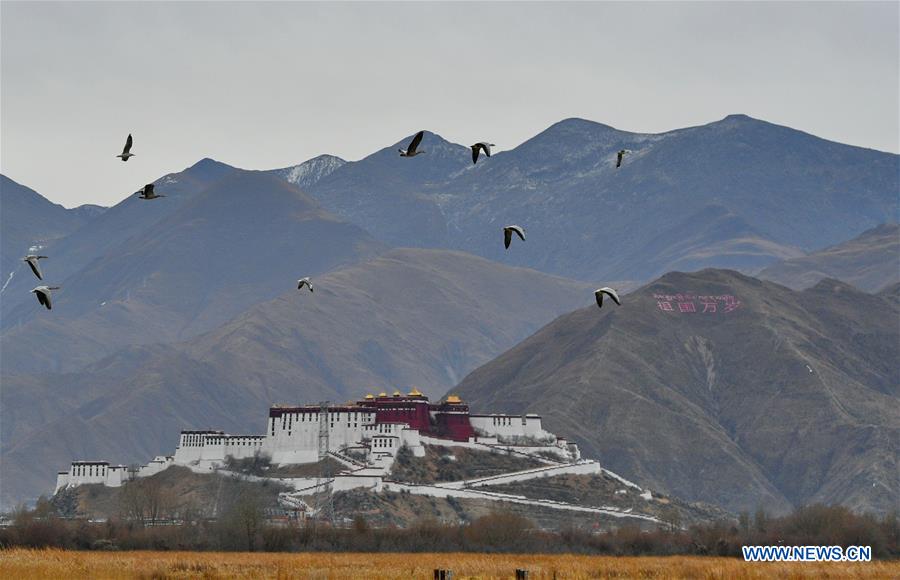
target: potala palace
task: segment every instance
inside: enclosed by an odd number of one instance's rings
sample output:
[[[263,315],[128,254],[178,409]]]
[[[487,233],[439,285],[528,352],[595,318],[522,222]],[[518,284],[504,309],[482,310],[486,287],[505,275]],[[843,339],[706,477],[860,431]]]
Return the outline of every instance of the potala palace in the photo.
[[[417,457],[425,456],[425,445],[461,446],[544,458],[547,464],[596,468],[596,462],[582,462],[576,445],[545,431],[539,415],[473,414],[464,402],[452,395],[435,404],[415,388],[405,395],[396,390],[393,394],[366,395],[362,400],[341,405],[326,404],[294,406],[274,405],[269,410],[265,432],[260,435],[233,435],[213,430],[182,430],[174,455],[158,456],[145,465],[133,469],[103,461],[73,460],[68,471],[58,472],[56,492],[68,487],[89,484],[120,486],[131,478],[151,476],[173,465],[185,466],[196,472],[208,472],[224,469],[227,458],[242,459],[264,454],[276,465],[315,463],[329,457],[346,467],[341,473],[327,475],[331,491],[365,487],[380,490],[400,448],[406,447]]]

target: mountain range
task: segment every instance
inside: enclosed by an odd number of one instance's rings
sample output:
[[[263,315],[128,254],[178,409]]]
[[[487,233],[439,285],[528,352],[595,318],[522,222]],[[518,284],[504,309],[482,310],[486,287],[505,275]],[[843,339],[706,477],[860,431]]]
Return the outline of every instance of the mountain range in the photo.
[[[283,293],[298,277],[314,275],[373,256],[387,248],[358,227],[336,219],[298,189],[266,173],[239,170],[210,161],[203,161],[182,173],[162,179],[155,191],[168,197],[151,201],[129,198],[100,216],[89,229],[67,237],[46,268],[46,277],[57,276],[56,264],[84,264],[68,276],[62,267],[63,288],[54,299],[53,316],[44,316],[35,300],[19,287],[9,287],[31,299],[4,315],[6,329],[0,341],[4,354],[4,372],[69,371],[94,361],[126,345],[183,340],[219,326],[256,303]],[[209,180],[193,180],[195,173],[217,175]],[[198,189],[188,191],[181,180]]]
[[[756,275],[761,278],[778,282],[795,289],[802,289],[812,286],[823,278],[835,278],[849,283],[865,291],[877,292],[900,281],[900,226],[895,223],[881,225],[864,232],[852,240],[803,256],[789,259],[769,266]]]
[[[0,286],[5,287],[12,282],[15,272],[31,274],[27,266],[20,261],[26,254],[38,252],[55,240],[66,236],[101,214],[106,209],[92,205],[85,205],[72,209],[67,209],[60,205],[52,203],[33,190],[12,180],[4,175],[0,175],[0,249]]]
[[[732,115],[714,123],[657,134],[636,134],[582,119],[565,119],[518,146],[471,165],[469,149],[426,131],[421,147],[428,153],[410,160],[398,157],[396,150],[408,141],[408,137],[357,162],[348,162],[306,189],[329,210],[394,245],[459,249],[492,259],[578,279],[648,281],[668,271],[720,267],[751,270],[844,241],[875,225],[897,222],[900,166],[897,155],[844,145],[742,115]],[[520,251],[506,252],[500,243],[502,226],[515,223],[525,228],[528,241]],[[615,168],[616,150],[631,149],[620,169]]]
[[[154,181],[160,200],[142,201],[131,192],[111,209],[88,206],[67,210],[4,176],[0,182],[2,240],[0,305],[2,502],[4,506],[44,491],[53,472],[71,459],[102,456],[114,461],[141,460],[171,448],[178,428],[212,426],[255,433],[259,410],[271,403],[359,397],[365,391],[413,385],[436,397],[558,316],[590,304],[595,286],[613,285],[623,293],[672,270],[732,267],[801,288],[825,275],[873,290],[891,282],[891,229],[898,216],[898,156],[840,144],[739,114],[713,123],[654,135],[630,133],[582,119],[565,119],[518,146],[472,163],[469,149],[426,131],[421,156],[407,160],[396,155],[406,138],[356,162],[325,154],[291,167],[255,172],[207,159]],[[844,497],[853,506],[884,506],[883,496],[794,492],[762,467],[752,471],[746,453],[734,459],[724,479],[752,474],[752,498],[786,508],[807,497]],[[713,493],[715,476],[692,488],[665,461],[628,464],[614,457],[617,469],[690,499],[708,492],[724,505],[737,506],[738,500]],[[46,282],[59,286],[51,312],[41,309],[29,290],[39,283],[20,259],[32,247],[51,257],[42,262]],[[884,373],[855,374],[860,364],[834,348],[821,355],[843,378],[867,387]],[[503,250],[501,227],[513,222],[525,227],[526,241]],[[677,369],[636,372],[648,389],[663,389],[660,377]],[[572,434],[605,459],[596,434],[583,430]],[[840,301],[826,301],[816,316],[847,316]],[[312,275],[316,292],[297,294],[296,278]],[[880,292],[877,304],[898,305],[895,285]],[[532,408],[552,418],[557,400],[546,399]],[[823,336],[839,347],[844,327],[829,327]],[[674,427],[670,435],[683,444],[701,440]],[[783,324],[819,325],[791,311]],[[475,393],[468,378],[461,386],[480,405],[488,393]],[[726,356],[715,364],[719,377],[736,362]],[[615,150],[630,148],[622,168],[615,170]],[[849,245],[840,243],[883,223],[887,225]],[[518,385],[511,384],[503,388],[518,406]],[[646,341],[660,331],[648,324]],[[620,450],[644,458],[641,448]],[[722,439],[704,443],[727,449]]]

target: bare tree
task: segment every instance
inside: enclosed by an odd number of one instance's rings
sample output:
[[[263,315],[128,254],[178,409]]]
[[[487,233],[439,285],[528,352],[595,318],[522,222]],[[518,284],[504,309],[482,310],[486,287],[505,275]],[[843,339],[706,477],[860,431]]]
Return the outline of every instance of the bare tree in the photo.
[[[257,490],[249,486],[239,486],[220,519],[219,527],[223,543],[227,546],[240,546],[250,551],[254,551],[258,543],[261,531],[265,523],[265,511],[266,503],[264,495]]]
[[[175,503],[173,493],[166,488],[163,482],[158,477],[150,477],[128,482],[121,487],[119,495],[119,511],[125,518],[143,523],[153,524],[170,515]]]
[[[118,495],[120,516],[125,519],[138,522],[143,524],[146,510],[145,499],[138,481],[126,482],[120,489]]]

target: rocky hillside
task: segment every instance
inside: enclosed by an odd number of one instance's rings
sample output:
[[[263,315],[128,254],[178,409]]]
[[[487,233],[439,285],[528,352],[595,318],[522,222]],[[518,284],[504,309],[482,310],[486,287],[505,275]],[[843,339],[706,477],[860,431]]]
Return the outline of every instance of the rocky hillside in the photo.
[[[670,273],[626,297],[621,307],[585,308],[561,317],[522,343],[469,375],[454,391],[472,402],[474,410],[496,409],[517,413],[543,413],[546,428],[577,440],[586,456],[598,457],[609,468],[641,484],[694,501],[707,501],[737,512],[763,506],[775,512],[814,502],[841,503],[856,509],[883,512],[896,508],[900,499],[897,476],[900,453],[900,381],[896,370],[900,354],[897,301],[861,292],[845,283],[827,279],[801,292],[725,270],[705,270],[694,274]]]

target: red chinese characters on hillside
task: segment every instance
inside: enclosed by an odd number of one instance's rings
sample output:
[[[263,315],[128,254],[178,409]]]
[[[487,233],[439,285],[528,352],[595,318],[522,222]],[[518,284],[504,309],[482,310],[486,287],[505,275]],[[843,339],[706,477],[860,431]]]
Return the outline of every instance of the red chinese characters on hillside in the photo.
[[[698,295],[677,293],[679,294],[654,294],[658,309],[665,312],[670,312],[692,314],[723,314],[731,312],[741,307],[741,303],[734,295]]]

